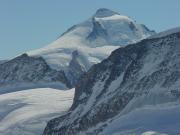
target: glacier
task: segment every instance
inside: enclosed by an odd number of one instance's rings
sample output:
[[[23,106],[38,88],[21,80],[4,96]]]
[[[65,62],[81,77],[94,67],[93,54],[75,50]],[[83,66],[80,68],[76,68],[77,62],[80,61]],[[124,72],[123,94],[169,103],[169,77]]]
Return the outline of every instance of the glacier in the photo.
[[[48,88],[40,88],[36,89],[31,89],[14,92],[9,93],[0,95],[0,134],[3,135],[40,135],[43,133],[43,129],[45,128],[47,121],[58,116],[66,114],[66,112],[70,107],[72,105],[74,94],[74,89],[67,90],[63,90]]]

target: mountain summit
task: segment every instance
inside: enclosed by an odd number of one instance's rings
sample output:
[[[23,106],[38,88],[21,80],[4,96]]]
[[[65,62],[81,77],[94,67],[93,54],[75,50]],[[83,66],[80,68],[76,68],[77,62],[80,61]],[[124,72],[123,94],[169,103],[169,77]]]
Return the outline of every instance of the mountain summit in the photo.
[[[82,67],[86,67],[86,71],[94,64],[98,63],[109,56],[111,52],[121,46],[127,45],[128,44],[137,42],[154,34],[155,32],[150,30],[143,25],[137,23],[133,19],[110,10],[103,8],[97,10],[95,14],[87,20],[79,24],[75,25],[69,29],[64,33],[55,41],[49,45],[43,48],[34,51],[26,52],[31,56],[42,56],[52,69],[61,70],[65,71],[67,76],[75,76],[73,75],[69,75],[69,69],[70,63],[73,58],[72,54],[74,51],[79,52],[80,56],[84,58],[78,58],[81,59],[85,59],[88,61],[82,61],[77,65],[81,65]],[[76,80],[71,80],[72,83]],[[78,75],[76,79],[80,77]]]
[[[118,13],[106,8],[101,8],[97,10],[94,16],[94,17],[98,17],[103,18],[101,17],[106,17],[118,14],[120,13]]]

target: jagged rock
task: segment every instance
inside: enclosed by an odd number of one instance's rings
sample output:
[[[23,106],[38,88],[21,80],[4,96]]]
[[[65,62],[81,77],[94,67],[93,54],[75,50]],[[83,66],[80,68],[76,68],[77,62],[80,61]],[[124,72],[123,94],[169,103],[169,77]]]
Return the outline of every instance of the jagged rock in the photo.
[[[156,36],[153,38],[146,39],[138,43],[117,49],[105,60],[99,64],[95,65],[81,78],[76,87],[74,101],[69,113],[63,116],[50,121],[47,125],[43,135],[71,135],[69,134],[77,135],[81,134],[92,135],[101,133],[105,127],[107,127],[109,122],[112,122],[116,117],[128,112],[137,107],[145,105],[149,105],[165,103],[175,101],[177,101],[179,97],[180,79],[180,32],[176,32],[160,37]]]
[[[71,78],[69,79],[70,81],[72,86],[75,86],[80,77],[85,73],[86,73],[86,70],[87,72],[90,66],[91,68],[91,63],[88,63],[88,61],[82,52],[81,52],[77,50],[76,49],[73,53],[72,51],[72,59],[69,64],[68,70],[65,72],[67,77],[67,78]]]
[[[38,58],[30,57],[26,54],[22,54],[22,55],[15,58],[11,60],[1,64],[0,67],[0,93],[2,92],[1,89],[5,88],[6,87],[19,87],[22,85],[27,84],[27,88],[28,86],[28,84],[36,84],[38,88],[38,83],[45,83],[43,84],[50,83],[54,83],[52,82],[61,83],[66,87],[70,87],[70,84],[67,79],[63,71],[57,71],[50,68],[42,57],[36,57]]]

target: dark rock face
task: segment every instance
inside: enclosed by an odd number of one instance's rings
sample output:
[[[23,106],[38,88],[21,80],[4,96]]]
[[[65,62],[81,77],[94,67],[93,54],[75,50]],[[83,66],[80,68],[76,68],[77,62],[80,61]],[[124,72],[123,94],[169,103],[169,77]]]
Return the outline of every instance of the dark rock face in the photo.
[[[52,70],[47,64],[44,60],[44,59],[40,57],[36,58],[30,57],[26,54],[24,54],[22,55],[17,57],[0,65],[0,87],[9,86],[15,84],[22,85],[20,84],[27,83],[36,83],[40,82],[45,83],[56,82],[63,83],[65,86],[70,87],[70,85],[63,71],[60,71]]]
[[[74,101],[69,113],[59,118],[50,121],[47,126],[44,132],[44,135],[70,135],[87,134],[92,135],[100,133],[106,125],[106,122],[113,119],[115,116],[119,115],[126,106],[130,104],[131,101],[135,101],[141,97],[145,97],[146,100],[142,101],[141,104],[158,104],[163,102],[174,101],[179,98],[180,78],[180,33],[176,33],[164,37],[144,40],[136,44],[126,46],[126,47],[118,49],[113,52],[109,58],[103,61],[99,64],[95,65],[81,78],[76,87]],[[138,104],[132,107],[138,107]]]
[[[99,22],[95,20],[95,18],[92,19],[93,27],[92,32],[91,32],[87,38],[87,39],[91,41],[96,40],[98,39],[96,38],[101,38],[106,39],[108,37],[108,33],[107,32]]]
[[[69,64],[68,71],[66,72],[66,76],[67,76],[69,81],[70,81],[72,86],[75,86],[80,77],[89,69],[86,68],[89,67],[90,65],[90,63],[87,63],[87,64],[84,62],[82,62],[82,63],[86,64],[84,65],[81,65],[81,62],[82,59],[84,59],[84,56],[81,55],[79,51],[75,50],[76,51],[72,52],[72,59]],[[82,61],[87,61],[87,62],[89,61],[85,60]],[[84,66],[87,65],[87,67],[86,66]]]

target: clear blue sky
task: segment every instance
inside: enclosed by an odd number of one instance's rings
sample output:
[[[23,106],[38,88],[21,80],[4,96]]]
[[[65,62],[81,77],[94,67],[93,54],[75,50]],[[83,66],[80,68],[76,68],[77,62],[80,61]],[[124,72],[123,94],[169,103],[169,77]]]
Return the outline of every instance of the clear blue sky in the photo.
[[[168,29],[173,27],[180,26],[180,0],[0,0],[0,59],[8,59],[19,54],[29,50],[36,49],[44,46],[52,42],[59,36],[67,29],[71,26],[78,23],[83,21],[92,16],[98,8],[107,8],[129,16],[136,20],[137,22],[142,23],[158,32]]]

